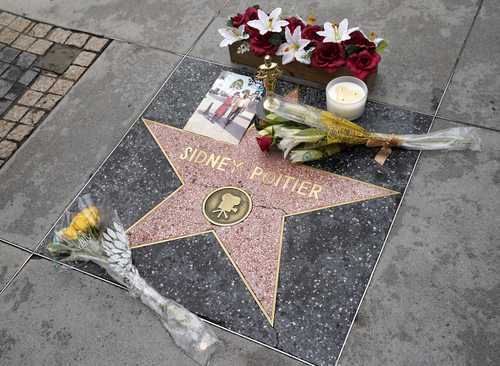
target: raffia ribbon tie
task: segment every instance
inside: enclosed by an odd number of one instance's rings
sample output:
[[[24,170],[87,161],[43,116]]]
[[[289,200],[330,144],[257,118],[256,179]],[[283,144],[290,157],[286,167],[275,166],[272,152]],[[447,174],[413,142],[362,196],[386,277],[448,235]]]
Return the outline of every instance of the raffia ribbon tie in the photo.
[[[391,146],[397,146],[401,144],[401,140],[397,136],[393,134],[387,135],[380,134],[376,134],[371,136],[366,143],[366,147],[381,147],[381,148],[376,155],[374,159],[378,164],[383,165],[392,152]]]

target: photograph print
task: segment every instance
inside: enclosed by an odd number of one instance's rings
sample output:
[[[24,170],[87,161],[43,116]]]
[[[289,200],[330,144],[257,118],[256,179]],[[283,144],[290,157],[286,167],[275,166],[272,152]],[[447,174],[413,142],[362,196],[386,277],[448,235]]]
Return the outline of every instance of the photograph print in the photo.
[[[261,83],[255,82],[252,78],[231,72],[223,70],[196,110],[188,121],[184,129],[222,141],[234,144],[238,144],[252,120],[256,112],[256,108],[263,94],[263,88]]]

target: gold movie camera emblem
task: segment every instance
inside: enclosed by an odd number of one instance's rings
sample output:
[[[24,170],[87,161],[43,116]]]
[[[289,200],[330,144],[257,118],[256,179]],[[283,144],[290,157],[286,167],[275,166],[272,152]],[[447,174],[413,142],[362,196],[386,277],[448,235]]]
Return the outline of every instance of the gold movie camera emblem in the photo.
[[[238,224],[247,218],[252,208],[252,202],[248,193],[238,188],[232,187],[222,187],[211,192],[205,199],[203,203],[203,213],[207,220],[213,224],[221,226],[228,226]]]

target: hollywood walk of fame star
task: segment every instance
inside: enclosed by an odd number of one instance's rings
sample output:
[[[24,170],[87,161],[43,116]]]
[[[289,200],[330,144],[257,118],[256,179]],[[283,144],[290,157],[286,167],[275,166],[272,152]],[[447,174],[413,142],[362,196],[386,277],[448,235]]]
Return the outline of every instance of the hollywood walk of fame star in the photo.
[[[258,132],[251,127],[238,145],[228,144],[157,122],[143,120],[183,184],[127,230],[131,248],[160,243],[170,240],[206,233],[213,233],[266,317],[272,325],[274,320],[284,222],[287,216],[397,194],[393,191],[374,185],[299,164],[293,164],[283,159],[280,153],[270,154],[261,152],[255,141]],[[204,201],[216,190],[227,186],[239,188],[251,198],[251,211],[245,219],[233,225],[220,226],[207,219],[203,212]],[[229,204],[224,212],[226,217],[226,213],[238,212],[240,200],[228,194]]]

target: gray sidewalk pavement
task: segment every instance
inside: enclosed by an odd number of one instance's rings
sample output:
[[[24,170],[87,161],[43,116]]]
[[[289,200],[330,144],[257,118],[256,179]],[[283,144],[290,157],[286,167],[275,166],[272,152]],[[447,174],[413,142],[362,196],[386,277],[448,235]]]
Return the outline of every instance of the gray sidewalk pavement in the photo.
[[[426,1],[418,3],[384,0],[371,7],[362,1],[346,2],[321,0],[312,3],[272,1],[260,4],[267,9],[277,5],[306,16],[311,8],[322,21],[324,16],[345,16],[388,39],[390,46],[382,61],[374,100],[437,116],[433,129],[470,123],[482,126],[483,152],[423,153],[338,365],[500,365],[499,262],[500,146],[498,57],[500,49],[492,37],[500,31],[498,6],[494,0]],[[183,55],[194,45],[189,56],[227,64],[226,50],[219,50],[217,29],[227,16],[254,2],[184,1],[165,2],[101,1],[0,1],[0,8],[42,21],[103,35],[115,40],[38,129],[0,171],[0,291],[12,280],[0,297],[0,364],[19,365],[89,364],[126,365],[193,364],[175,348],[155,317],[120,289],[34,256],[22,269],[31,254],[2,241],[10,241],[31,251],[141,112]],[[219,332],[227,347],[218,356],[216,365],[294,365],[299,363],[227,332]],[[466,39],[478,7],[482,6],[468,39]],[[457,59],[466,40],[463,54]],[[215,21],[203,32],[215,16]]]

